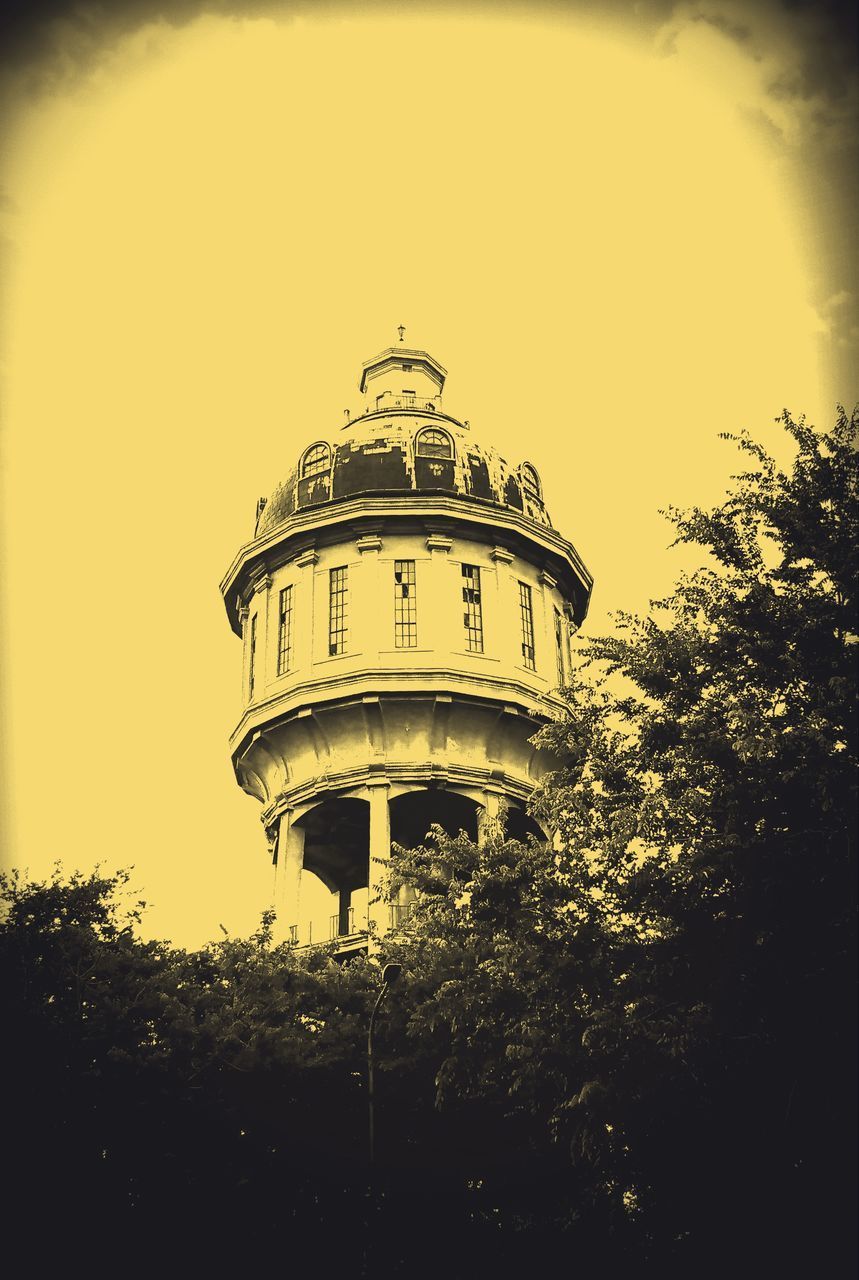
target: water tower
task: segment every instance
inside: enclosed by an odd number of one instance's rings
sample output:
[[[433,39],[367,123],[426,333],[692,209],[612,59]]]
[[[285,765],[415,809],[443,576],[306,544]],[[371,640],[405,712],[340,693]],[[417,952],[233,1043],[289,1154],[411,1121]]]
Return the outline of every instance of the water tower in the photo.
[[[302,944],[335,938],[343,951],[366,946],[369,924],[380,934],[403,918],[408,901],[387,902],[381,888],[392,840],[409,847],[422,842],[432,823],[477,837],[504,811],[509,835],[540,834],[525,806],[537,780],[554,763],[529,742],[540,726],[564,708],[556,692],[568,673],[570,636],[585,616],[593,580],[571,543],[553,529],[545,506],[542,481],[533,461],[508,462],[442,408],[446,371],[429,352],[406,347],[401,341],[363,364],[359,385],[364,410],[339,428],[321,425],[269,499],[259,501],[254,536],[238,553],[221,585],[231,627],[243,640],[244,709],[230,743],[239,786],[258,798],[275,872],[276,935]],[[312,873],[331,895],[325,925],[312,930],[301,905]]]

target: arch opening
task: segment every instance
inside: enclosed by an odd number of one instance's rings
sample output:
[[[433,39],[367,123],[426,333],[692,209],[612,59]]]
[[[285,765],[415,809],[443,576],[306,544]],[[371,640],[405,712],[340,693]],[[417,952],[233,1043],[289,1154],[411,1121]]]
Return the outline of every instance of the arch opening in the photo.
[[[430,827],[435,824],[440,826],[448,835],[456,837],[462,829],[470,839],[476,840],[479,807],[474,800],[446,788],[432,788],[413,791],[393,799],[390,803],[392,841],[406,848],[414,848],[425,843]]]
[[[330,449],[327,443],[321,442],[309,447],[303,455],[300,468],[300,478],[305,478],[322,473],[330,468]]]
[[[416,456],[421,457],[440,459],[453,459],[453,441],[447,432],[439,428],[425,428],[419,432],[416,438]]]
[[[532,836],[539,841],[545,841],[547,837],[537,821],[523,808],[515,804],[511,804],[508,809],[506,817],[506,837],[527,844],[528,837]]]
[[[313,940],[319,941],[352,934],[367,927],[367,894],[369,874],[369,805],[367,801],[349,797],[332,797],[315,806],[296,824],[304,829],[304,854],[302,888],[303,908],[301,912],[303,931],[312,932]],[[304,889],[306,872],[328,892],[327,903],[321,889],[308,880],[308,894]]]

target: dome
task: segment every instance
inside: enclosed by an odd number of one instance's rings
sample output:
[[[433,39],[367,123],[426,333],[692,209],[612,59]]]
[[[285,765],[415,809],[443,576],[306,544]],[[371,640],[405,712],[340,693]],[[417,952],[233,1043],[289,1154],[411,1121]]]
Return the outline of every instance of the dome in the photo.
[[[364,365],[360,391],[377,393],[365,413],[336,432],[310,441],[295,461],[293,469],[267,500],[261,500],[255,536],[270,533],[299,510],[360,496],[409,492],[442,492],[515,510],[541,524],[552,527],[543,502],[541,481],[534,467],[527,461],[511,467],[492,447],[475,441],[468,425],[440,411],[444,369],[425,352],[392,347]]]

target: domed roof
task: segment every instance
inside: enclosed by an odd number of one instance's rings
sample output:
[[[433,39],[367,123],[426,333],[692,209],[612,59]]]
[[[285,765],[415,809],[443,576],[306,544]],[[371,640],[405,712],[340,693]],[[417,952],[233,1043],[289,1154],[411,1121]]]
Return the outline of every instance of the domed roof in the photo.
[[[266,535],[299,510],[362,495],[440,491],[511,508],[544,525],[552,526],[543,502],[541,481],[531,463],[510,466],[493,448],[473,439],[468,425],[441,412],[440,404],[445,372],[426,352],[392,347],[363,366],[361,391],[374,379],[375,406],[334,435],[318,437],[303,450],[289,474],[267,501],[261,501],[255,536]],[[398,387],[403,380],[415,385],[405,390]]]

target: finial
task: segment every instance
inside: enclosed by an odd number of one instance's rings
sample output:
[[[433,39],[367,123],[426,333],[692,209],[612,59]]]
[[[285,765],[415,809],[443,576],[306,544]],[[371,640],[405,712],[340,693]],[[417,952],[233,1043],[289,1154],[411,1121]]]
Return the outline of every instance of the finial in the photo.
[[[398,326],[398,330],[400,338],[400,342],[403,342],[404,338],[405,326],[401,325]]]

